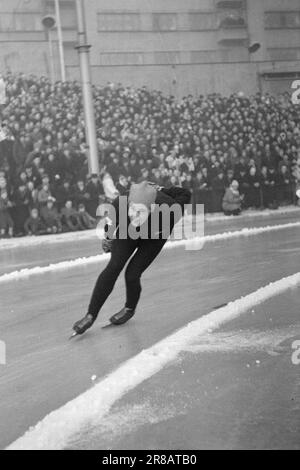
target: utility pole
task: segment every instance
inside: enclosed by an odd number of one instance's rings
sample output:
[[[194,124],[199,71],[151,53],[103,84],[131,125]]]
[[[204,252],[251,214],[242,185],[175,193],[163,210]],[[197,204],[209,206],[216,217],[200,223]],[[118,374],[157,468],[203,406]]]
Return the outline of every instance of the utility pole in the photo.
[[[89,51],[91,46],[87,42],[87,38],[84,14],[84,0],[76,0],[77,17],[78,27],[78,43],[77,48],[79,56],[81,74],[83,101],[85,117],[86,137],[88,145],[88,155],[89,171],[90,173],[99,175],[99,166],[97,142],[93,99],[92,92],[91,75],[90,70]]]
[[[64,51],[63,42],[62,31],[61,22],[60,9],[59,0],[55,0],[55,11],[57,30],[58,41],[59,51],[60,64],[61,74],[61,78],[62,82],[66,81],[65,63],[64,56]]]

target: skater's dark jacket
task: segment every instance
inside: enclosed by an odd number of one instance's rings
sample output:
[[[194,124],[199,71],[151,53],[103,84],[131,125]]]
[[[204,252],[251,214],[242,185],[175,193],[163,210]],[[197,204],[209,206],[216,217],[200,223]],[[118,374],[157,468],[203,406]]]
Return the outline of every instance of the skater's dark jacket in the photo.
[[[159,221],[158,230],[152,231],[151,222],[151,215],[144,224],[147,224],[147,233],[150,234],[148,238],[163,239],[167,239],[171,234],[175,224],[181,219],[184,213],[184,206],[190,203],[191,193],[188,189],[173,186],[169,188],[158,188],[155,203],[155,210],[159,210],[162,205],[166,205],[171,207],[177,204],[177,212],[170,211],[169,224],[166,230],[166,221],[162,222],[162,217],[159,217]],[[106,240],[107,239],[119,238],[119,229],[120,215],[119,211],[120,207],[125,209],[127,212],[127,220],[128,228],[130,225],[130,220],[128,216],[128,206],[119,205],[120,199],[118,196],[112,204],[115,208],[116,218],[115,223],[111,223],[111,218],[109,223],[104,227]],[[141,226],[141,228],[141,234],[143,231]]]

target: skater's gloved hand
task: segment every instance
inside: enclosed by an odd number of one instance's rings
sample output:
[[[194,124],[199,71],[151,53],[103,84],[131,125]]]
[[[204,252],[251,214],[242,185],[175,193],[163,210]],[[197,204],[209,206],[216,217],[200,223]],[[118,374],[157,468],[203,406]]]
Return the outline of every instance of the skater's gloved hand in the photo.
[[[102,247],[104,252],[106,253],[110,253],[111,251],[113,240],[105,239],[103,239],[102,242]]]

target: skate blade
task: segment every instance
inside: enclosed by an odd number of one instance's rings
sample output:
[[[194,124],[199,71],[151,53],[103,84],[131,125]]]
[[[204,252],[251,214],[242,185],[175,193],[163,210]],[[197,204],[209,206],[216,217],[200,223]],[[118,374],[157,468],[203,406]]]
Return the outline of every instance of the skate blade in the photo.
[[[110,322],[101,327],[101,329],[106,329],[114,326],[116,325],[114,325]]]
[[[71,340],[77,336],[78,336],[78,333],[75,332],[73,333],[72,334],[69,338],[69,340]]]

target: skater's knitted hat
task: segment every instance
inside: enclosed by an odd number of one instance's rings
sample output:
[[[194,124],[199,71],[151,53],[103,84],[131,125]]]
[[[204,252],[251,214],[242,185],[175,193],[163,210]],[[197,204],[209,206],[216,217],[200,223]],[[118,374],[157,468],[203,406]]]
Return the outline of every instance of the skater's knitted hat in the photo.
[[[129,203],[143,204],[146,206],[150,208],[151,204],[154,204],[156,199],[157,192],[155,188],[153,186],[149,185],[147,181],[145,181],[138,184],[133,184],[130,190],[129,196],[128,201],[129,199]]]

